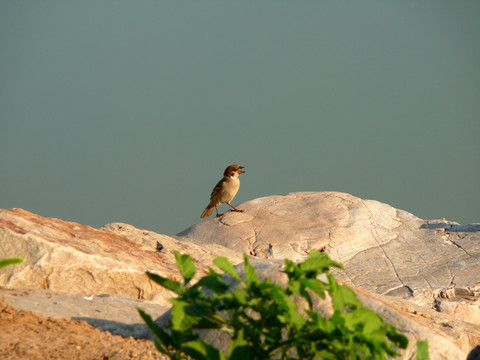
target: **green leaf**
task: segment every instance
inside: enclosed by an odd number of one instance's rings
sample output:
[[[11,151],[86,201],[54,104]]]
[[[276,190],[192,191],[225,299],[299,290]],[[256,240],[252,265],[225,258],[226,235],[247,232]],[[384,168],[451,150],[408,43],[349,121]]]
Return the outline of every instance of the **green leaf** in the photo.
[[[168,354],[167,348],[172,345],[172,342],[169,334],[167,333],[156,324],[149,315],[145,313],[143,309],[137,307],[137,310],[142,318],[148,326],[153,332],[156,337],[160,340],[164,347],[164,349],[157,347],[160,351],[164,352],[163,350],[167,351]]]
[[[285,263],[285,268],[284,272],[288,274],[289,278],[297,278],[296,273],[298,273],[298,267],[295,263],[290,260],[286,259],[284,265]]]
[[[305,281],[308,281],[308,279],[301,278],[300,280],[290,280],[288,284],[288,290],[293,294],[298,296],[302,296],[305,300],[306,299],[308,303],[310,308],[313,306],[313,305],[310,294],[306,291]],[[287,295],[291,295],[290,294],[287,290]]]
[[[177,330],[185,330],[185,328],[189,328],[184,326],[184,321],[186,317],[185,311],[185,307],[188,306],[188,303],[180,300],[178,299],[171,299],[172,304],[173,302],[173,308],[172,306],[171,313],[172,317],[171,317],[170,321],[172,325],[172,329]]]
[[[167,355],[172,359],[174,358],[174,354],[169,352],[167,348],[165,348],[164,344],[160,341],[158,337],[155,337],[153,340],[154,343],[156,347],[160,352],[165,354]]]
[[[417,360],[428,360],[429,358],[429,352],[428,345],[428,341],[424,340],[425,341],[418,341],[417,344]]]
[[[289,279],[289,281],[287,287],[287,292],[285,292],[289,295],[293,294],[294,295],[300,296],[301,294],[301,283],[299,280],[293,279]]]
[[[354,308],[358,306],[362,306],[361,302],[356,296],[354,292],[349,288],[345,286],[338,284],[332,275],[328,273],[327,277],[329,282],[330,287],[330,291],[332,298],[332,304],[335,310],[342,312],[345,310],[345,306],[352,308]]]
[[[244,329],[242,328],[238,333],[235,339],[234,338],[229,347],[227,360],[245,360],[254,358],[253,353],[254,355],[254,349],[252,345],[244,338]]]
[[[194,328],[197,329],[217,329],[222,328],[226,322],[222,317],[217,315],[214,315],[210,317],[205,317],[199,320],[197,324],[195,324]]]
[[[384,342],[386,338],[386,328],[383,323],[383,321],[378,314],[375,313],[366,308],[362,308],[362,313],[365,309],[365,315],[362,332],[365,336],[380,342]],[[358,311],[355,311],[355,316],[358,316]]]
[[[190,304],[186,302],[179,299],[172,299],[173,306],[171,310],[171,321],[173,329],[179,331],[184,331],[192,329],[198,323],[209,313],[208,306],[200,303],[196,303]]]
[[[15,264],[22,263],[24,260],[20,258],[5,258],[0,260],[0,268],[2,268],[9,265]]]
[[[308,258],[303,262],[299,265],[301,270],[308,272],[312,271],[317,273],[322,273],[328,271],[329,267],[333,267],[342,268],[341,264],[331,260],[326,253],[317,251],[312,249],[309,254]]]
[[[320,338],[325,338],[325,334],[329,335],[335,330],[335,326],[333,322],[326,318],[321,315],[315,311],[310,310],[306,310],[307,315],[308,314],[312,321],[311,325],[313,326],[309,333],[304,336],[309,339],[311,338],[314,340]]]
[[[175,251],[174,254],[176,259],[176,263],[184,279],[184,281],[185,285],[189,283],[190,281],[194,276],[196,271],[195,270],[194,264],[192,259],[188,254],[182,255],[177,251]]]
[[[247,302],[246,296],[244,292],[240,289],[236,289],[234,293],[234,296],[238,303],[242,305],[245,305]]]
[[[209,275],[211,276],[206,276],[201,279],[197,284],[200,286],[206,287],[215,293],[219,293],[222,294],[226,292],[229,288],[229,284],[222,279],[219,275]]]
[[[327,288],[327,284],[319,280],[315,279],[302,279],[302,286],[303,284],[305,288],[307,288],[311,290],[322,298],[322,299],[325,298],[325,291]]]
[[[180,295],[184,293],[185,289],[183,285],[179,282],[165,278],[161,276],[148,272],[147,271],[147,276],[152,280],[162,286]]]
[[[237,271],[234,267],[229,261],[226,257],[217,257],[214,261],[215,265],[226,273],[231,277],[236,280],[239,281],[241,280],[239,275]]]
[[[287,319],[290,324],[290,322],[298,328],[304,325],[306,320],[303,316],[298,313],[297,305],[296,304],[291,297],[286,294],[283,289],[279,288],[273,288],[272,293],[273,298],[283,309],[282,314],[277,315],[280,321],[285,322]]]
[[[217,349],[209,344],[200,339],[195,340],[187,342],[182,345],[181,349],[188,355],[195,359],[202,360],[224,360],[225,356]]]
[[[408,344],[408,338],[402,334],[397,331],[392,325],[388,324],[387,323],[388,328],[387,332],[387,336],[394,344],[400,348],[405,349],[407,348]]]
[[[244,254],[244,263],[246,279],[247,283],[250,284],[254,283],[258,283],[258,276],[254,268],[250,264],[248,258],[246,254]]]

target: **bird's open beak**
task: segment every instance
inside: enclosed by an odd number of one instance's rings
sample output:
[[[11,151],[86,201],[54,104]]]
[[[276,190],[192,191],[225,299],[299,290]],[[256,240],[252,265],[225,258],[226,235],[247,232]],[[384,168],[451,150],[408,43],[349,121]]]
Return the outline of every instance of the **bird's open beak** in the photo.
[[[240,173],[244,173],[247,171],[241,170],[245,168],[242,166],[240,166],[240,168],[239,173],[242,174]]]

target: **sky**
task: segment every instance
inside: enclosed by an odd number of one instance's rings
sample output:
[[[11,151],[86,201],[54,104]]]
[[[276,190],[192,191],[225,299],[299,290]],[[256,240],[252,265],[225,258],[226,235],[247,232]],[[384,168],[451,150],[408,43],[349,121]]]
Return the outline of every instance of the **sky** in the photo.
[[[447,219],[464,224],[480,222],[480,7],[479,1],[208,1],[97,1],[0,1],[0,208],[22,208],[39,214],[98,227],[110,222],[122,222],[171,236],[200,221],[200,215],[207,204],[212,189],[230,163],[246,166],[234,205],[260,197],[300,191],[338,191],[386,203],[425,219]]]

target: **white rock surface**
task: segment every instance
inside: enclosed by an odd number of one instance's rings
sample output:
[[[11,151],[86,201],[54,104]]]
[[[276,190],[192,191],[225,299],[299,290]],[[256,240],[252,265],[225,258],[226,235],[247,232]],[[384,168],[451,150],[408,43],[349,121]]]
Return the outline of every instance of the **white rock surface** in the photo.
[[[433,307],[437,298],[446,293],[465,293],[478,298],[480,291],[480,223],[463,226],[447,221],[425,221],[407,212],[373,200],[364,200],[344,193],[332,192],[307,193],[303,192],[257,199],[243,203],[240,207],[245,213],[232,212],[219,219],[211,219],[197,224],[178,234],[175,238],[204,246],[208,244],[220,244],[232,249],[248,253],[260,258],[287,258],[297,260],[303,259],[310,249],[325,249],[331,258],[343,264],[344,270],[335,274],[353,286],[381,294],[410,297],[420,304]]]

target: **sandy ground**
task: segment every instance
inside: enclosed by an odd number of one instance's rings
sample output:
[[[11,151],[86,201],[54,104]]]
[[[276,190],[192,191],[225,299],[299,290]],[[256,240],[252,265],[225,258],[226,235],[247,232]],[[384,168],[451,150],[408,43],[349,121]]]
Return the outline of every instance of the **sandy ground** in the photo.
[[[168,358],[159,353],[152,342],[147,340],[136,340],[132,338],[126,338],[96,329],[84,322],[70,319],[58,319],[43,317],[31,311],[18,310],[0,299],[0,359],[61,359],[110,360],[143,359],[147,360]]]

